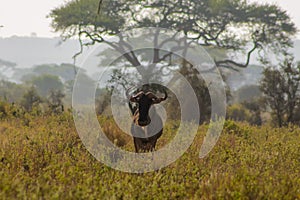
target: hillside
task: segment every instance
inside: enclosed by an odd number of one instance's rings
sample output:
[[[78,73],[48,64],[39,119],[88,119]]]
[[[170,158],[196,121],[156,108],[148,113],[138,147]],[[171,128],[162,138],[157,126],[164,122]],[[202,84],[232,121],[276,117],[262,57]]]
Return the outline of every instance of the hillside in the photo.
[[[65,63],[73,63],[72,57],[76,52],[79,48],[78,41],[73,40],[69,40],[62,43],[61,38],[47,38],[25,37],[11,37],[9,38],[0,38],[0,59],[16,63],[17,67],[24,68],[33,67],[31,66],[38,65],[48,63],[54,63],[58,64]]]

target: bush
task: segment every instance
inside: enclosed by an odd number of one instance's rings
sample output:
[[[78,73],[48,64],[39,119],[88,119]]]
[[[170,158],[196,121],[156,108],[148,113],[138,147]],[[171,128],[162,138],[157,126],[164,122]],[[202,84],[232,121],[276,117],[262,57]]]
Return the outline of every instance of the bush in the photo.
[[[229,106],[227,110],[227,118],[231,120],[238,121],[248,121],[248,120],[251,116],[251,115],[250,111],[240,104],[234,104],[230,106]]]
[[[240,125],[233,121],[229,120],[227,120],[224,125],[223,130],[223,132],[229,134],[233,134],[237,136],[242,137],[246,139],[250,137],[249,136],[251,133],[251,131],[250,131],[243,126]]]
[[[37,107],[42,101],[41,97],[37,94],[37,92],[34,87],[31,87],[23,96],[22,100],[21,101],[21,106],[25,108],[24,109],[28,112],[32,111],[33,107]]]
[[[65,94],[60,90],[51,90],[50,93],[47,98],[47,105],[50,112],[55,114],[59,114],[63,112],[64,112],[63,99],[65,96]]]
[[[260,125],[262,124],[262,120],[260,114],[260,109],[255,102],[245,102],[242,104],[234,104],[228,107],[227,110],[227,119],[233,120],[236,121],[244,121],[250,123],[248,124],[256,125]]]
[[[0,101],[0,119],[1,119],[7,116],[6,105],[4,102]]]

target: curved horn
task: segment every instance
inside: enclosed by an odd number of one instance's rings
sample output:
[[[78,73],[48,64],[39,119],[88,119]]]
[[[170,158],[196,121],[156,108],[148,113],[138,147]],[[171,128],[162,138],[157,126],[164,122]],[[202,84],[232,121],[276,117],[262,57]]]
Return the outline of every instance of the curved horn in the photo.
[[[130,99],[131,95],[130,94],[130,90],[134,87],[131,87],[126,90],[126,95],[127,99]]]
[[[153,99],[151,98],[158,99],[158,97],[151,92],[150,92],[146,93],[146,95],[147,97]]]
[[[162,91],[164,91],[165,97],[162,98],[163,101],[167,99],[168,97],[168,95],[165,89]]]
[[[140,92],[134,95],[135,96],[130,96],[129,99],[129,101],[133,102],[137,102],[139,97],[145,93],[142,91],[140,91]]]
[[[129,99],[134,96],[135,98],[137,97],[140,92],[135,95],[134,95],[134,91],[131,92],[132,94],[130,94],[130,90],[131,91],[131,90],[137,88],[134,86],[130,87],[126,90],[125,94],[126,92],[126,97]]]
[[[140,91],[140,92],[133,96],[131,97],[136,98],[140,97],[143,93],[144,95],[144,92],[142,91]]]
[[[164,89],[164,92],[165,96],[161,98],[159,98],[151,92],[149,92],[146,94],[148,98],[154,99],[153,103],[156,104],[161,102],[167,99],[168,96],[166,91]]]

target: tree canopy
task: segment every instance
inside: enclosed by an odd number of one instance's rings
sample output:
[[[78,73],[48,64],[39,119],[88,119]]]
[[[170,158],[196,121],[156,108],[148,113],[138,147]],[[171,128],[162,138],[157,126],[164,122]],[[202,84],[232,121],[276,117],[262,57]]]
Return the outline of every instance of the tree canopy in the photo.
[[[287,124],[292,123],[299,122],[299,115],[296,114],[299,113],[300,98],[299,91],[300,69],[300,63],[295,63],[293,58],[286,58],[279,68],[266,68],[263,73],[263,77],[261,81],[260,88],[264,95],[264,100],[269,107],[271,108],[274,120],[278,126],[289,125]]]
[[[181,32],[190,40],[206,47],[226,50],[229,56],[226,59],[222,58],[214,58],[217,66],[230,68],[237,67],[248,67],[251,55],[254,51],[258,52],[263,60],[265,51],[270,51],[273,53],[286,53],[288,48],[292,46],[291,38],[297,31],[295,26],[286,12],[276,5],[267,4],[251,3],[245,0],[158,0],[154,1],[150,0],[120,0],[102,1],[100,15],[97,15],[97,11],[99,0],[73,0],[51,11],[50,16],[53,21],[52,25],[57,32],[61,32],[64,37],[79,37],[82,45],[87,45],[104,42],[108,42],[104,36],[118,34],[129,29],[145,27],[157,27],[171,29]],[[139,64],[129,57],[127,59],[131,64],[135,65]],[[82,39],[88,39],[90,42],[84,43]],[[245,55],[243,60],[239,59],[241,54]]]
[[[63,84],[60,79],[59,77],[47,74],[39,76],[35,77],[34,77],[29,81],[28,82],[33,85],[36,89],[39,95],[45,97],[49,94],[51,90],[63,90]]]

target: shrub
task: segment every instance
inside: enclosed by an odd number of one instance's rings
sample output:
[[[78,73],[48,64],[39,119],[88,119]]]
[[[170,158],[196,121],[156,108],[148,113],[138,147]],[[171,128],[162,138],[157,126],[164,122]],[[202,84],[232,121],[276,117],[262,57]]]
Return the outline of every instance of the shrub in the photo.
[[[224,125],[223,130],[223,132],[229,134],[233,134],[237,136],[245,138],[245,139],[248,138],[251,133],[251,131],[250,131],[245,127],[236,123],[236,122],[229,120],[227,120]]]
[[[31,87],[23,96],[21,102],[21,106],[25,108],[24,109],[28,112],[32,111],[33,107],[37,106],[42,102],[41,98],[37,93],[37,92],[34,87]]]
[[[245,102],[242,104],[234,104],[228,107],[227,110],[227,119],[233,120],[236,121],[244,121],[250,123],[248,124],[256,125],[260,125],[262,124],[262,120],[260,115],[260,111],[259,107],[257,107],[256,103],[249,102]]]
[[[6,105],[4,102],[0,101],[0,119],[1,119],[7,116]]]

